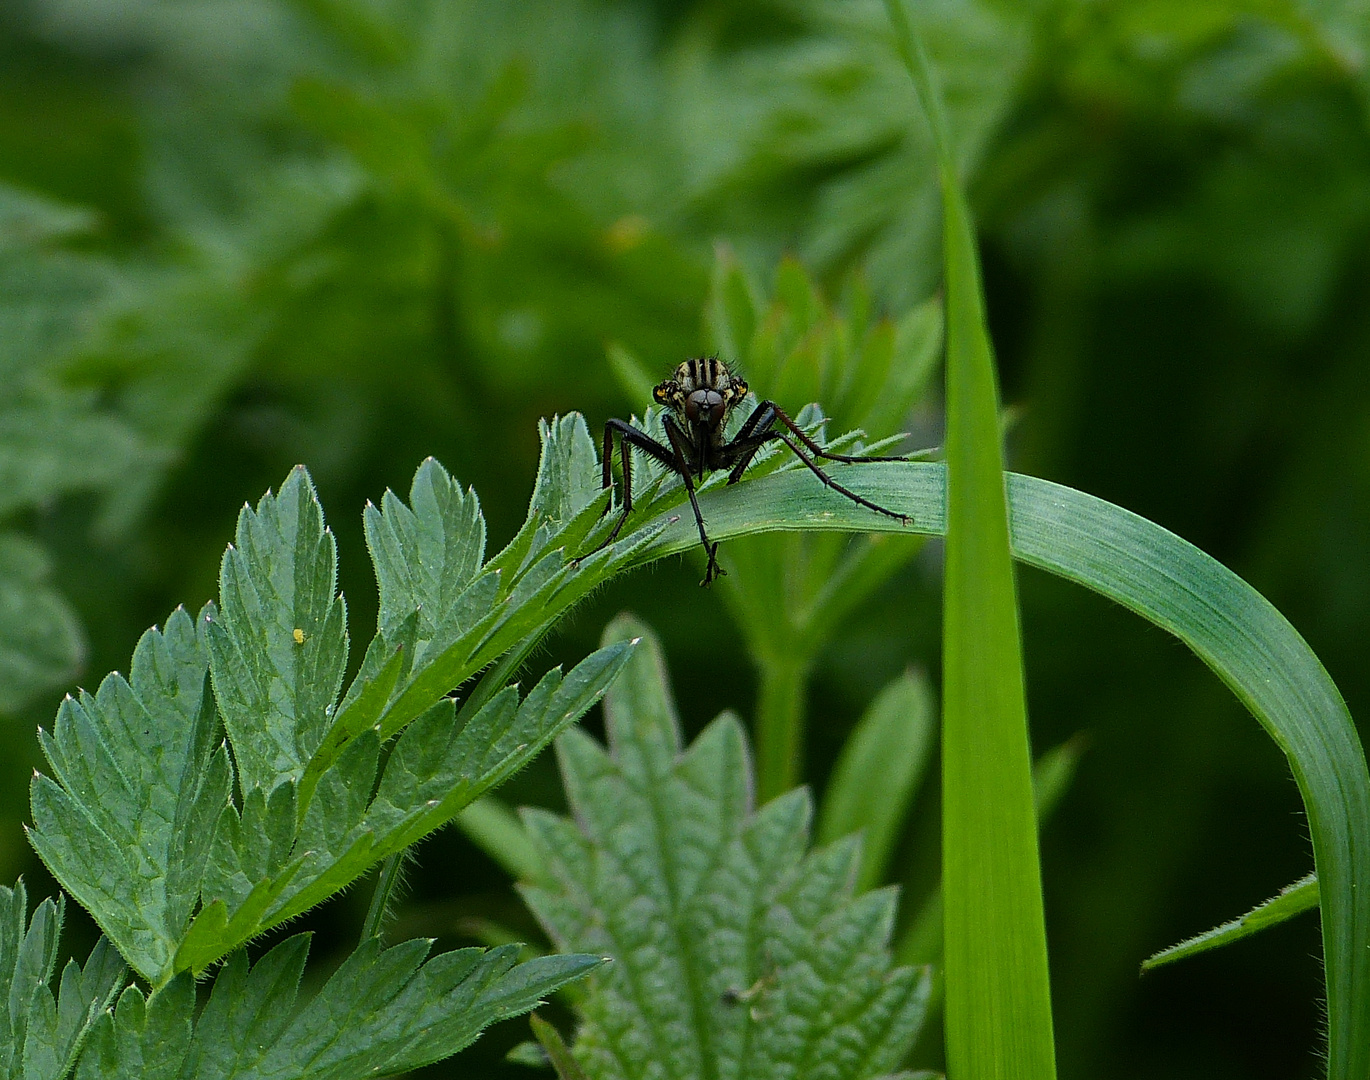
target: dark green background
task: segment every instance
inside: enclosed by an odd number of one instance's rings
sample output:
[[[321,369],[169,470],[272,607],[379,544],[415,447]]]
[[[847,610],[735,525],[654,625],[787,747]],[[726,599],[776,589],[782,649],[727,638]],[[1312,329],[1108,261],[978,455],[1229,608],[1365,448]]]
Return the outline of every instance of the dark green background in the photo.
[[[29,383],[74,404],[72,423],[118,424],[128,453],[111,476],[54,483],[6,506],[4,525],[42,543],[89,642],[80,685],[126,665],[141,629],[209,598],[237,509],[305,461],[338,537],[354,641],[368,638],[375,605],[359,512],[431,453],[479,492],[495,546],[521,522],[537,460],[536,417],[579,408],[593,424],[640,409],[611,374],[604,345],[620,341],[658,373],[697,349],[715,241],[728,240],[763,283],[782,252],[796,252],[829,288],[862,267],[884,310],[895,316],[935,290],[938,270],[926,137],[881,29],[880,5],[785,0],[378,3],[365,0],[13,0],[0,8],[0,183],[93,215],[67,236],[38,242],[41,258],[75,259],[101,282],[67,334],[40,356],[0,357],[0,421]],[[1163,524],[1218,557],[1263,591],[1310,641],[1359,717],[1370,702],[1370,249],[1370,27],[1347,6],[1274,0],[1057,1],[1022,6],[945,0],[923,5],[981,231],[989,309],[1011,427],[1012,466],[1098,494]],[[1138,979],[1142,956],[1249,908],[1312,866],[1298,798],[1282,758],[1238,704],[1178,642],[1085,592],[1029,570],[1020,577],[1033,737],[1039,750],[1083,731],[1089,749],[1043,843],[1061,1076],[1065,1078],[1291,1078],[1317,1075],[1319,944],[1312,915],[1244,944]],[[698,566],[673,560],[614,584],[574,613],[533,665],[582,656],[615,611],[631,607],[661,632],[691,731],[725,706],[750,714],[755,675],[720,597],[697,589]],[[938,565],[932,549],[834,637],[814,679],[807,772],[820,786],[846,733],[876,690],[909,663],[938,670]],[[498,870],[451,829],[423,844],[398,932],[462,941],[462,919],[489,915],[535,933]],[[72,677],[61,675],[0,721],[4,774],[0,880],[26,875],[35,894],[53,887],[21,838],[36,723],[48,723]],[[899,860],[916,895],[935,864],[936,791],[922,794]],[[365,888],[317,913],[318,956],[343,948],[359,924]],[[495,1053],[523,1035],[508,1029],[432,1075],[518,1074]],[[554,769],[545,758],[504,794],[557,805]],[[23,437],[0,449],[25,468]]]

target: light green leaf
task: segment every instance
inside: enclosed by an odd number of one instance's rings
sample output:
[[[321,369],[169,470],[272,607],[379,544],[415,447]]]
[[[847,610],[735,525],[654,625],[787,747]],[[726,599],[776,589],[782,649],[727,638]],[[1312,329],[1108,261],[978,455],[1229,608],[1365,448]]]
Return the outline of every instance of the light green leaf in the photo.
[[[1144,973],[1156,968],[1236,941],[1281,923],[1319,905],[1319,886],[1316,874],[1310,874],[1281,890],[1277,896],[1261,904],[1246,914],[1153,955],[1142,962],[1141,969]]]
[[[810,802],[800,790],[753,810],[749,754],[737,719],[721,716],[688,749],[683,747],[658,645],[648,639],[606,699],[609,750],[573,730],[556,744],[575,823],[541,811],[525,811],[525,822],[547,869],[539,884],[523,889],[528,902],[557,945],[612,955],[616,961],[591,983],[581,1006],[583,1019],[574,1056],[590,1080],[618,1077],[876,1077],[896,1066],[918,1032],[930,980],[911,969],[892,969],[886,945],[895,904],[892,890],[853,895],[859,847],[850,840],[806,855]],[[606,630],[606,642],[647,634],[641,625],[623,617]]]
[[[908,671],[882,689],[842,748],[820,807],[817,842],[824,845],[854,833],[862,833],[861,869],[857,881],[858,890],[871,888],[883,881],[896,839],[929,760],[936,736],[936,712],[926,676]]]

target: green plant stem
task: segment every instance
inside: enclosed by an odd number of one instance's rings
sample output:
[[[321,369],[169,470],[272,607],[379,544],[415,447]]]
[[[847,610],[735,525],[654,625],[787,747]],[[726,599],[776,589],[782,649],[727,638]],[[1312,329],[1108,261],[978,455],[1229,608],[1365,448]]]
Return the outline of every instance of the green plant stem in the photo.
[[[361,937],[361,942],[380,937],[389,912],[390,902],[401,878],[401,867],[405,852],[397,852],[384,859],[379,868],[373,893],[363,927]]]
[[[758,663],[760,680],[756,729],[758,762],[757,785],[759,803],[763,803],[792,789],[798,781],[801,769],[801,752],[804,741],[806,721],[805,710],[810,664],[808,656],[762,656]]]

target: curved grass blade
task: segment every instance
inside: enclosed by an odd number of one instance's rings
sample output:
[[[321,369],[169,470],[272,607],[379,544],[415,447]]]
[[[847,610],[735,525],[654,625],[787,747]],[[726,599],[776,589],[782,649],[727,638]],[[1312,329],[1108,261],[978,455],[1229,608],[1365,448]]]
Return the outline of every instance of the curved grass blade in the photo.
[[[1320,886],[1327,996],[1328,1080],[1361,1080],[1370,1073],[1370,776],[1358,734],[1338,689],[1310,647],[1273,605],[1231,570],[1163,527],[1099,498],[1037,478],[1007,474],[1011,543],[1016,558],[1085,586],[1125,606],[1182,640],[1229,686],[1285,753],[1304,802]],[[911,516],[909,527],[865,511],[801,473],[779,473],[701,496],[700,505],[715,541],[764,530],[807,529],[942,533],[945,529],[945,466],[935,463],[871,463],[833,469],[842,483],[868,499]],[[669,514],[645,527],[666,526],[633,557],[637,564],[697,546],[692,522],[669,522]]]

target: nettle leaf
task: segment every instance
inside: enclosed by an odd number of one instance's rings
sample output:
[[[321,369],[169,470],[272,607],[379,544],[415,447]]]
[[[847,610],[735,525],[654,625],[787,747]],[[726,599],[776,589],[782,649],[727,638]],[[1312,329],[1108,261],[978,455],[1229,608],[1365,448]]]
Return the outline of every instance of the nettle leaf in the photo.
[[[574,1055],[590,1078],[650,1078],[876,1077],[897,1067],[918,1034],[932,984],[928,971],[893,967],[887,945],[896,903],[893,889],[853,895],[860,853],[854,837],[806,855],[811,808],[807,792],[799,789],[753,810],[751,765],[740,723],[725,713],[685,750],[656,641],[646,643],[606,699],[609,750],[576,730],[563,735],[556,745],[574,821],[540,811],[525,811],[525,822],[547,869],[547,877],[523,891],[528,903],[557,945],[612,955],[616,961],[588,985]],[[626,617],[606,630],[606,642],[649,633]]]
[[[56,968],[57,948],[64,915],[64,901],[44,900],[28,919],[26,890],[21,880],[13,889],[0,887],[0,1076],[37,1080],[60,1080],[69,1073],[92,1027],[124,984],[127,967],[106,938],[99,939],[84,967],[71,960],[63,969],[56,998],[49,985]]]
[[[585,975],[604,961],[594,956],[555,956],[516,964],[519,946],[461,949],[427,959],[431,941],[411,940],[386,949],[373,938],[361,945],[308,1001],[297,1005],[297,994],[308,950],[309,935],[297,935],[279,944],[250,967],[241,950],[220,970],[204,1010],[196,1020],[194,982],[185,972],[148,997],[132,986],[95,1023],[75,1074],[76,1080],[175,1080],[182,1077],[210,1080],[343,1080],[403,1072],[447,1057],[472,1043],[489,1024],[529,1011],[555,990]]]
[[[128,679],[111,673],[93,695],[84,691],[63,701],[52,731],[38,733],[52,776],[35,774],[31,786],[31,843],[63,887],[85,907],[138,973],[154,983],[164,978],[199,897],[203,871],[216,821],[229,802],[230,768],[208,684],[208,666],[189,614],[178,608],[162,632],[154,628],[144,634],[135,651]]]

